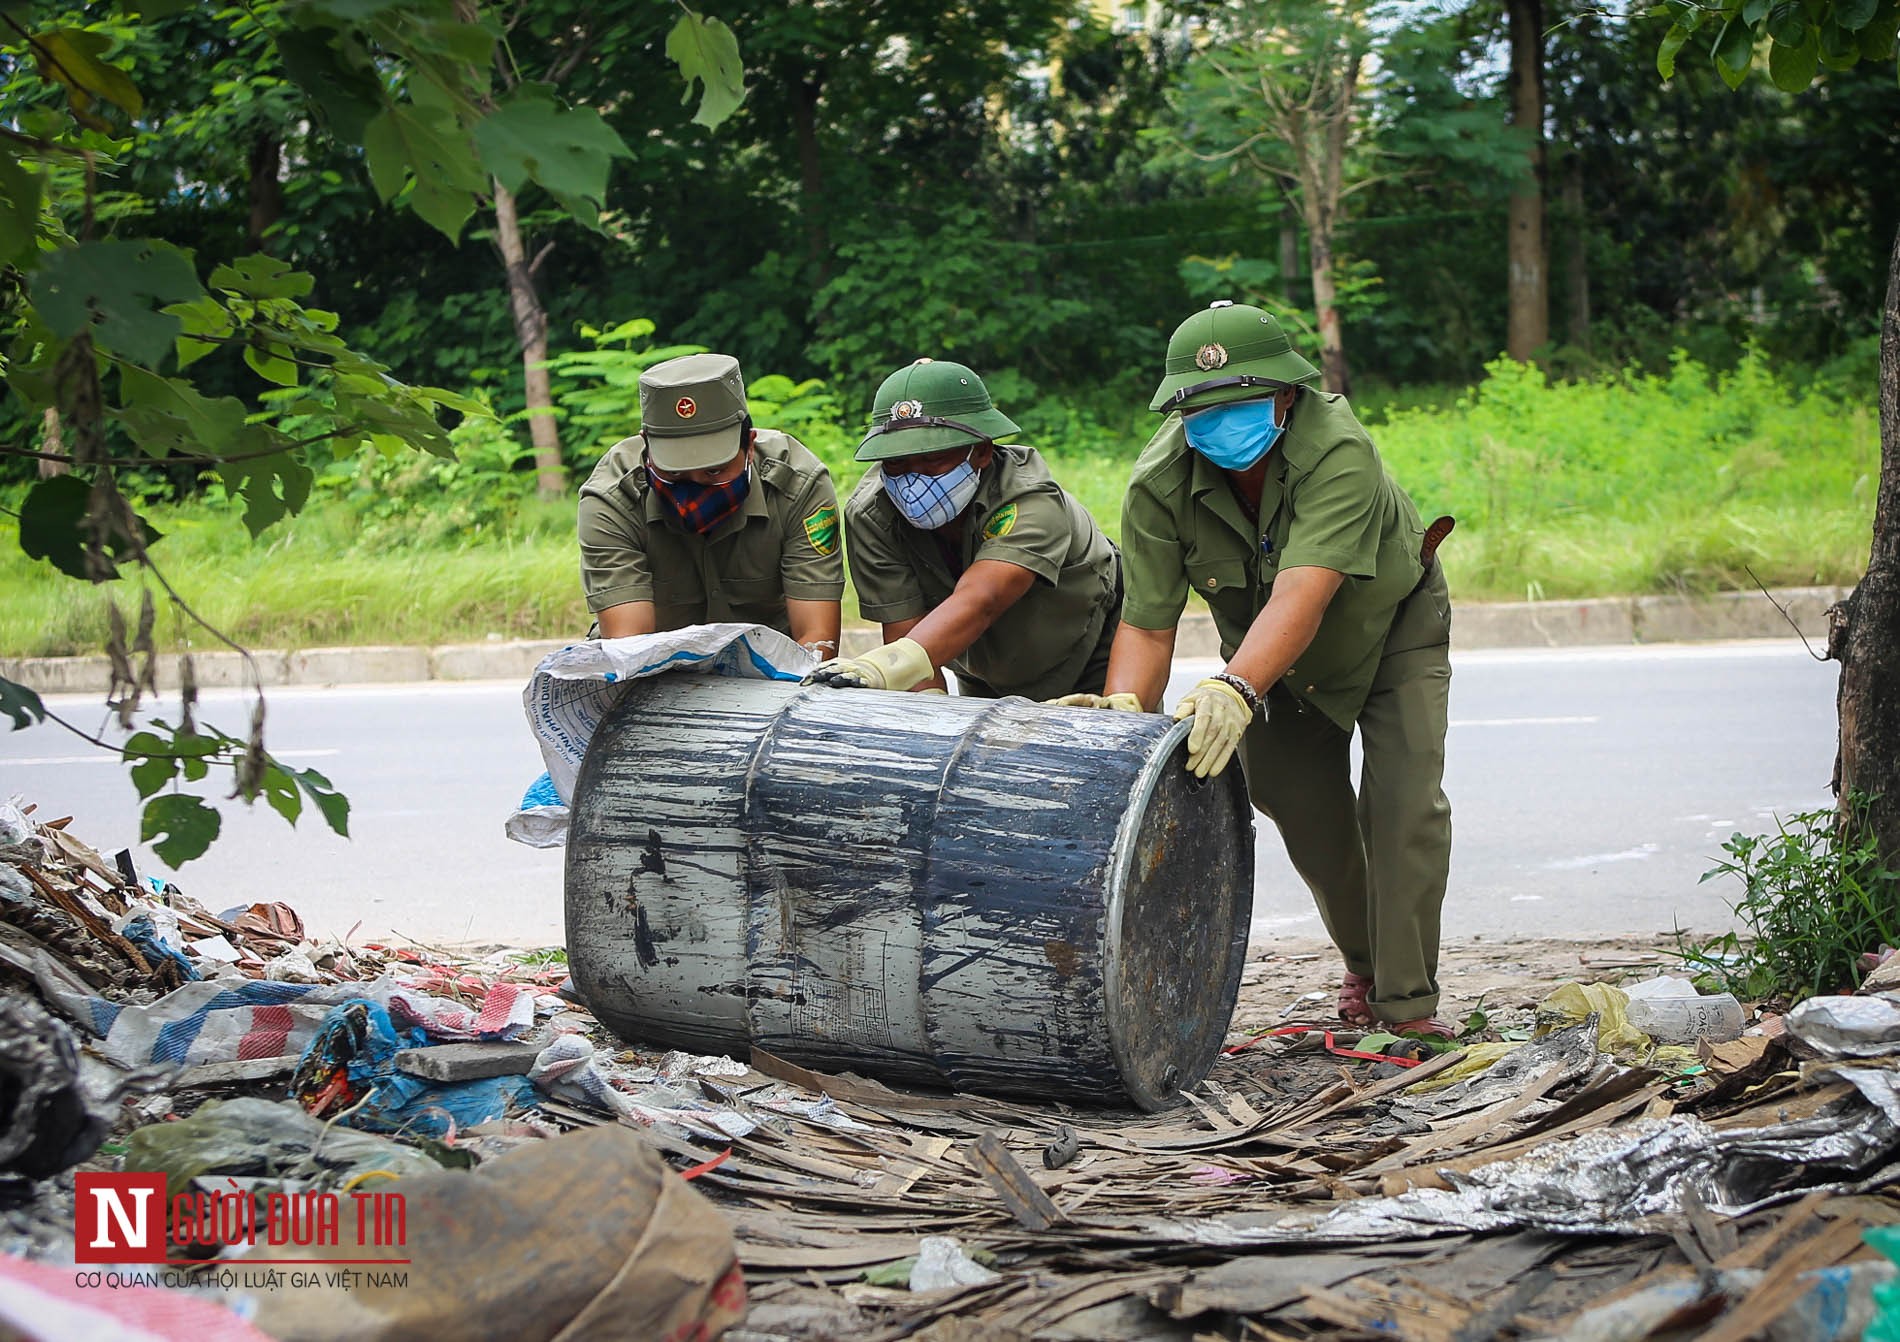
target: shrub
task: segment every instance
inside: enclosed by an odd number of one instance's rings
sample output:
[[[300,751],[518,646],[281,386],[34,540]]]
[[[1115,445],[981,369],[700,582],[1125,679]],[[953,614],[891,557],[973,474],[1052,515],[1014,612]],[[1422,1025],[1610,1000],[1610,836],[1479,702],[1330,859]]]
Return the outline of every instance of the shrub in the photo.
[[[1777,996],[1793,1001],[1810,995],[1852,990],[1862,976],[1860,957],[1883,944],[1900,944],[1900,876],[1881,860],[1875,839],[1866,823],[1867,800],[1855,796],[1843,817],[1831,809],[1800,813],[1779,824],[1776,835],[1733,835],[1722,847],[1729,856],[1701,879],[1734,876],[1743,881],[1743,897],[1731,907],[1747,929],[1693,945],[1678,931],[1677,952],[1683,962],[1748,1001]]]

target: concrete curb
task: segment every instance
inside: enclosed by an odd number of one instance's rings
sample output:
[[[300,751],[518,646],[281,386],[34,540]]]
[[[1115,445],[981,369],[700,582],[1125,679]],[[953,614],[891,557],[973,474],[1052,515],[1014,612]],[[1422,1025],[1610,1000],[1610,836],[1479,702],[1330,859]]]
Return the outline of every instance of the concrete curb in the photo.
[[[1775,590],[1772,603],[1758,592],[1698,597],[1617,597],[1570,601],[1454,604],[1454,649],[1624,645],[1788,637],[1790,621],[1809,640],[1825,642],[1828,608],[1852,590],[1838,586]],[[250,657],[264,686],[306,686],[427,681],[527,680],[542,658],[573,640],[493,640],[483,643],[430,647],[380,646],[253,652]],[[41,693],[103,693],[110,682],[109,663],[104,656],[39,659],[0,658],[0,676]],[[200,687],[249,685],[244,657],[232,651],[194,654],[193,670]],[[1218,657],[1219,641],[1210,616],[1195,611],[1183,617],[1176,640],[1177,656]],[[843,632],[843,651],[851,656],[876,645],[880,637],[873,627],[854,627]],[[162,689],[177,687],[179,657],[170,655],[160,658],[159,678]]]

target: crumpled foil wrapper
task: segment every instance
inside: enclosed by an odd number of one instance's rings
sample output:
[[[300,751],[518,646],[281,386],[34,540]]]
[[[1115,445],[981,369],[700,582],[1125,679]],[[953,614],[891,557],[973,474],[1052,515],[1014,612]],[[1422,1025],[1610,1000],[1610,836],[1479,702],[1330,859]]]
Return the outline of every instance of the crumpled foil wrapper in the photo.
[[[1868,1066],[1826,1068],[1818,1074],[1852,1083],[1856,1090],[1804,1120],[1753,1128],[1718,1130],[1690,1116],[1640,1120],[1550,1144],[1526,1156],[1463,1172],[1441,1171],[1453,1189],[1416,1189],[1396,1196],[1361,1199],[1315,1213],[1294,1213],[1266,1226],[1159,1218],[1145,1227],[1159,1240],[1211,1245],[1352,1244],[1521,1228],[1564,1234],[1642,1234],[1668,1231],[1691,1189],[1717,1215],[1735,1216],[1818,1191],[1857,1194],[1900,1178],[1900,1072]]]

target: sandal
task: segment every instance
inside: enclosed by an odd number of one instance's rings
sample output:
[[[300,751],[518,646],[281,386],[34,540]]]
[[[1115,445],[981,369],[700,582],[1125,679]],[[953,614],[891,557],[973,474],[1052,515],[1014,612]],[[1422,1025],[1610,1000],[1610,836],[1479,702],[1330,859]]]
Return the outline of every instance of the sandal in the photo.
[[[1410,1021],[1394,1023],[1382,1023],[1382,1028],[1387,1032],[1402,1037],[1426,1037],[1452,1039],[1457,1037],[1458,1031],[1456,1026],[1436,1018],[1423,1018]]]
[[[1374,983],[1372,976],[1363,976],[1348,970],[1344,975],[1336,1004],[1337,1014],[1344,1023],[1357,1027],[1371,1026],[1375,1019],[1368,1004],[1368,998]]]

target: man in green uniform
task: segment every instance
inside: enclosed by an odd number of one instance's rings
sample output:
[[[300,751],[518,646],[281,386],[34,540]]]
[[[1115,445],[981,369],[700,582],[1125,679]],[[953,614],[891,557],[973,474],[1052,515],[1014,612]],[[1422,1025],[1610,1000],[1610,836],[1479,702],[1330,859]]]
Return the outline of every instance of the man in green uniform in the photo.
[[[583,585],[601,636],[611,638],[728,621],[757,623],[777,629],[824,657],[837,652],[844,571],[835,490],[825,466],[789,434],[752,428],[739,363],[729,355],[706,353],[654,364],[638,380],[643,430],[611,447],[581,490],[578,519]]]
[[[882,623],[883,647],[820,667],[809,679],[817,683],[897,690],[942,690],[945,665],[956,673],[960,693],[989,697],[1019,695],[1040,699],[1103,686],[1121,599],[1119,556],[1084,507],[1057,484],[1034,448],[996,443],[1021,431],[993,403],[981,379],[964,365],[925,359],[900,369],[884,380],[875,397],[871,428],[858,449],[857,460],[875,462],[845,506],[850,570],[864,616]]]
[[[1382,1023],[1400,1032],[1450,1034],[1437,1012],[1439,920],[1450,865],[1450,811],[1441,784],[1448,717],[1450,609],[1444,577],[1433,553],[1450,520],[1434,523],[1429,543],[1412,502],[1393,480],[1344,398],[1316,390],[1317,370],[1297,353],[1273,317],[1255,307],[1217,304],[1183,322],[1170,339],[1163,378],[1150,407],[1168,416],[1135,465],[1123,508],[1127,598],[1100,707],[1154,707],[1166,686],[1177,624],[1190,589],[1206,600],[1221,638],[1224,669],[1183,695],[1173,716],[1192,719],[1188,767],[1200,777],[1219,773],[1239,747],[1253,804],[1276,823],[1346,965],[1338,1010],[1352,1024]],[[1356,727],[1365,759],[1356,796],[1350,772],[1349,744]]]

